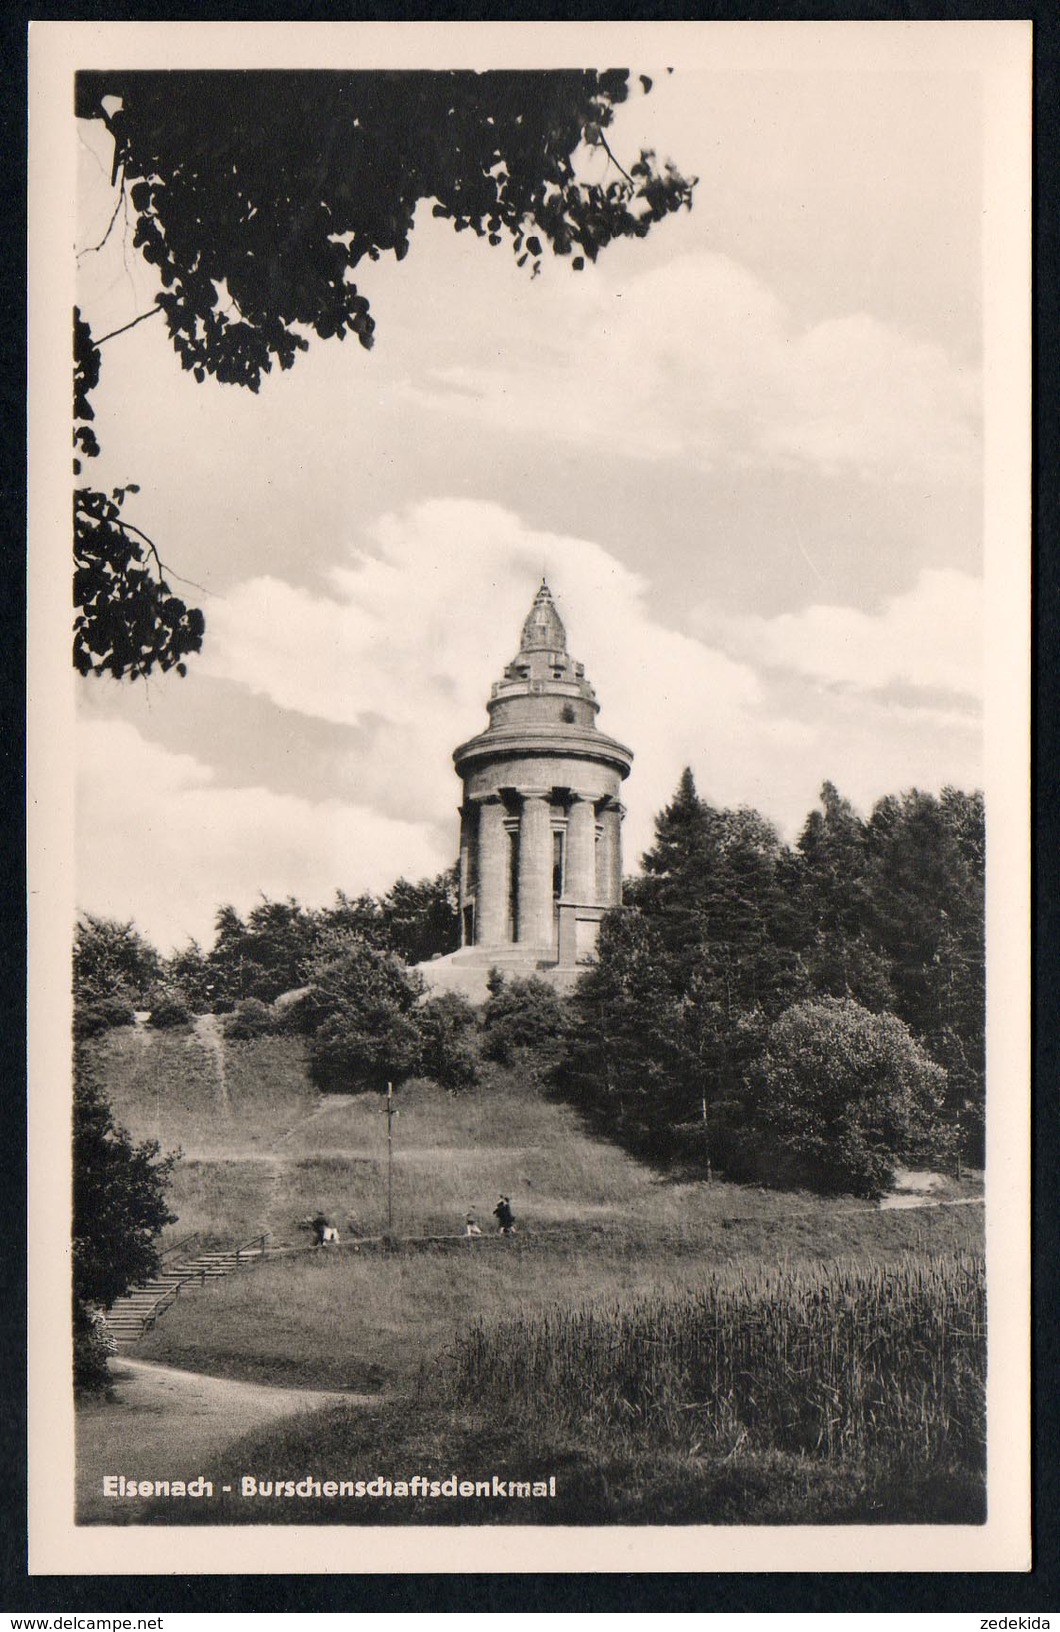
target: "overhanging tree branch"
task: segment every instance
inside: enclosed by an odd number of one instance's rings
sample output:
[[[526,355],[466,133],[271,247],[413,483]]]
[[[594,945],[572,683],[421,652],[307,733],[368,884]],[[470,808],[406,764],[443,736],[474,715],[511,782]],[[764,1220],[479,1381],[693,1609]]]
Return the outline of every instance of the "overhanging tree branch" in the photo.
[[[118,205],[133,215],[133,244],[162,282],[153,306],[93,343],[88,323],[75,328],[77,365],[75,449],[87,458],[98,453],[88,395],[98,379],[100,346],[161,312],[182,367],[201,383],[207,376],[257,392],[272,369],[291,369],[312,333],[322,340],[354,334],[364,350],[374,345],[375,320],[352,275],[361,260],[407,256],[419,204],[495,246],[508,241],[519,263],[539,273],[546,245],[578,272],[616,238],[642,237],[667,215],[690,206],[695,182],[643,150],[629,169],[620,165],[603,132],[628,94],[628,70],[444,71],[143,72],[114,70],[80,72],[75,81],[76,116],[101,122],[114,140],[112,179],[122,176]],[[156,665],[184,672],[182,656],[201,646],[202,616],[169,596],[157,550],[103,495],[83,489],[76,509],[75,661],[80,671],[140,676]],[[578,176],[575,157],[586,138],[599,141],[622,179],[601,187]]]
[[[160,313],[164,309],[157,305],[141,314],[126,324],[110,332],[106,335],[95,341],[95,345],[98,347],[115,337],[126,332],[151,317]]]

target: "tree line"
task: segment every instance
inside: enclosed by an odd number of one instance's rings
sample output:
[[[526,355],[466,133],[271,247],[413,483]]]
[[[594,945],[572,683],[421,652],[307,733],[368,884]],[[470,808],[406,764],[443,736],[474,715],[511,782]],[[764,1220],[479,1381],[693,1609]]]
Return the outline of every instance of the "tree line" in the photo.
[[[165,958],[134,925],[83,913],[77,925],[74,953],[75,1020],[81,1036],[132,1020],[133,1010],[149,1010],[156,1024],[177,1023],[195,1012],[229,1013],[248,1000],[270,1005],[276,998],[305,984],[314,962],[326,962],[347,942],[356,942],[412,965],[455,949],[459,943],[456,868],[416,883],[400,877],[388,892],[378,897],[365,892],[354,898],[339,890],[331,907],[308,909],[292,897],[280,902],[265,897],[244,916],[228,903],[217,910],[213,945],[207,950],[194,938]]]
[[[700,798],[689,770],[656,822],[656,838],[622,910],[602,925],[598,961],[585,975],[574,998],[561,1073],[565,1089],[600,1124],[641,1152],[670,1157],[683,1148],[739,1177],[789,1177],[822,1188],[877,1190],[883,1177],[867,1154],[873,1148],[929,1156],[948,1143],[981,1162],[985,1087],[984,817],[982,795],[945,788],[938,797],[916,790],[880,799],[866,820],[827,782],[794,847],[784,845],[772,825],[752,809],[719,810]]]

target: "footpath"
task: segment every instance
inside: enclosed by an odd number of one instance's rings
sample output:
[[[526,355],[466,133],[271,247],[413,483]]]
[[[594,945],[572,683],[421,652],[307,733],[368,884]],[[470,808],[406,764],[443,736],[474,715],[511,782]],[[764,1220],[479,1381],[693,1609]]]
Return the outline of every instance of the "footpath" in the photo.
[[[337,1406],[366,1410],[378,1405],[382,1396],[255,1384],[194,1373],[120,1355],[110,1363],[116,1398],[84,1402],[77,1411],[77,1506],[79,1523],[123,1523],[120,1500],[103,1496],[103,1477],[123,1473],[128,1477],[191,1479],[211,1465],[226,1446],[267,1424]]]

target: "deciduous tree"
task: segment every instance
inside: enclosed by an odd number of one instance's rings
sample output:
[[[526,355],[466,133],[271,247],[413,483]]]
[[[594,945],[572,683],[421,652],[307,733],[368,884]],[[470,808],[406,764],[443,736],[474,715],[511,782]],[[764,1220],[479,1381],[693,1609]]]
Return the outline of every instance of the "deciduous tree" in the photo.
[[[319,1086],[332,1091],[354,1092],[384,1088],[388,1080],[399,1081],[415,1073],[421,1060],[422,1041],[416,1010],[424,985],[397,957],[351,941],[345,951],[335,956],[319,955],[308,964],[309,992],[299,1006],[299,1022],[309,1034],[311,1068]]]
[[[761,1054],[749,1070],[738,1116],[728,1128],[728,1169],[768,1182],[804,1185],[817,1190],[879,1197],[890,1187],[899,1161],[932,1159],[946,1148],[947,1132],[942,1114],[945,1074],[895,1016],[872,1014],[852,999],[822,998],[799,1003],[772,1022]]]
[[[107,1308],[133,1286],[149,1280],[159,1267],[157,1240],[165,1225],[176,1221],[165,1198],[176,1155],[162,1156],[156,1142],[134,1143],[126,1130],[116,1125],[101,1086],[82,1049],[76,1057],[73,1123],[73,1231],[72,1254],[76,1380],[87,1385],[101,1380],[90,1339],[92,1306]]]

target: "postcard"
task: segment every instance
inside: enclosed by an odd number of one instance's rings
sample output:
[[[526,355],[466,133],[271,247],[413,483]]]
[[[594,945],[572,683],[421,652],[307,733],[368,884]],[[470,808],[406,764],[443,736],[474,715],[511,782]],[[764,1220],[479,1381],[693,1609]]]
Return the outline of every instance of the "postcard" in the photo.
[[[1029,1307],[1030,24],[1028,22],[452,24],[34,23],[31,28],[30,359],[30,1567],[35,1574],[1021,1570],[1030,1568]]]

